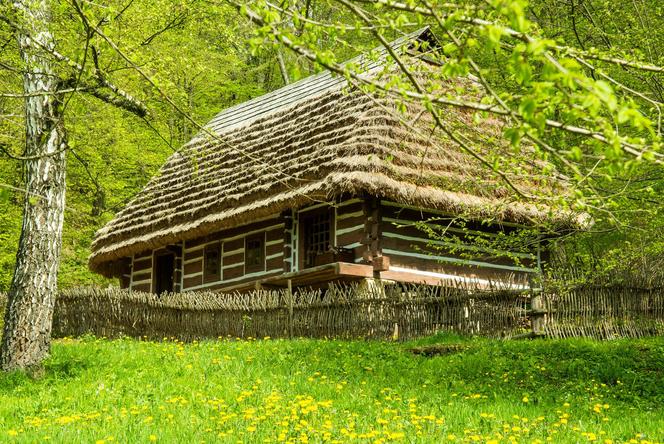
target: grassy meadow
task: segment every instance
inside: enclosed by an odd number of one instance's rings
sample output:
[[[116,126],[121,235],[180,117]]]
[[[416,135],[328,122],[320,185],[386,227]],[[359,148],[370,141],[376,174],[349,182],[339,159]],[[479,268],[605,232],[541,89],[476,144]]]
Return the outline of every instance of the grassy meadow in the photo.
[[[89,338],[56,340],[44,372],[37,380],[20,373],[0,375],[0,442],[132,443],[137,442],[191,443],[240,442],[477,442],[490,443],[507,442],[631,443],[664,442],[664,338],[630,341],[595,342],[586,340],[546,341],[495,341],[441,336],[410,343],[316,340],[221,340],[184,344],[171,339],[158,343],[128,339],[112,340]],[[409,347],[439,343],[452,349],[434,358],[411,354]]]

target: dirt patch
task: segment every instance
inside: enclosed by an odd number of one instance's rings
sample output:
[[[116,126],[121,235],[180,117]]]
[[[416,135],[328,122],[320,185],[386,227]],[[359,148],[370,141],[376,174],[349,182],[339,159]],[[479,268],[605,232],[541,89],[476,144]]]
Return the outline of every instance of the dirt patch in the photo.
[[[456,344],[438,344],[434,345],[430,345],[411,348],[406,350],[417,355],[427,356],[428,357],[458,353],[468,350],[470,348],[468,345]]]

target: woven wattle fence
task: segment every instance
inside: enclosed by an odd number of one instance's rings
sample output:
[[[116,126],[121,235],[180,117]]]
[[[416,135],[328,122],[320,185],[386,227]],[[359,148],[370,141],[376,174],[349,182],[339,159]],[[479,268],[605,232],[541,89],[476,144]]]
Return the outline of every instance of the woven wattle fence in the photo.
[[[263,290],[242,294],[225,294],[206,292],[171,294],[160,297],[150,294],[113,289],[83,288],[61,291],[56,302],[53,331],[55,337],[76,336],[89,333],[102,337],[132,336],[152,339],[177,338],[184,340],[224,337],[280,337],[408,339],[444,332],[492,337],[514,337],[528,333],[555,338],[577,337],[581,336],[602,339],[625,337],[633,338],[664,334],[664,286],[580,286],[564,289],[559,288],[534,295],[498,288],[443,287],[420,285],[334,285],[326,290],[298,291],[292,294],[285,290]],[[4,309],[6,298],[0,293],[0,305]],[[539,308],[535,309],[535,298],[539,298]]]
[[[409,286],[383,285],[368,286],[344,285],[322,290],[299,291],[292,294],[285,290],[271,291],[261,290],[243,294],[195,293],[170,294],[160,297],[150,294],[120,290],[82,289],[63,291],[56,301],[53,336],[75,336],[87,333],[106,337],[129,336],[156,339],[175,337],[185,340],[222,337],[282,337],[408,339],[445,331],[488,336],[510,336],[524,331],[527,305],[527,297],[502,290],[478,291],[464,287]]]
[[[620,285],[606,286],[581,286],[565,290],[558,293],[545,294],[543,298],[545,313],[544,332],[546,336],[559,338],[574,337],[590,337],[600,339],[607,339],[625,337],[634,338],[664,334],[664,287],[635,287]]]

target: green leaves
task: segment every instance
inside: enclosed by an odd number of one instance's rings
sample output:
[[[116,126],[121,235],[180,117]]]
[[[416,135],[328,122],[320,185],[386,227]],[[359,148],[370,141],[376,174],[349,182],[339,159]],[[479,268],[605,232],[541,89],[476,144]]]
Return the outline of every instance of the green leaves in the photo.
[[[603,105],[607,107],[609,111],[615,111],[617,104],[617,99],[611,86],[608,82],[602,80],[598,80],[594,82],[594,86],[593,93],[602,101]]]
[[[641,211],[645,187],[633,185],[647,179],[655,192],[664,193],[662,183],[648,179],[657,176],[648,169],[662,151],[660,122],[662,73],[644,72],[613,60],[632,62],[641,57],[651,65],[664,65],[662,33],[652,32],[663,27],[661,8],[645,1],[637,12],[629,2],[597,2],[591,12],[544,0],[532,0],[530,5],[520,0],[459,1],[452,5],[433,2],[433,13],[416,0],[401,1],[398,8],[386,3],[349,2],[368,16],[369,24],[343,4],[327,1],[239,2],[239,15],[226,4],[193,0],[137,0],[130,2],[113,0],[102,5],[87,1],[83,7],[97,23],[104,18],[104,31],[151,75],[162,90],[197,121],[204,122],[221,109],[283,86],[276,55],[280,51],[292,81],[322,70],[321,65],[334,65],[381,45],[372,30],[376,30],[390,42],[428,24],[442,48],[412,47],[411,52],[399,55],[412,67],[413,55],[421,50],[434,68],[433,80],[425,83],[422,95],[404,73],[385,67],[380,84],[366,85],[365,92],[384,96],[381,87],[390,89],[392,95],[403,99],[398,106],[402,110],[416,94],[425,96],[418,103],[430,112],[449,112],[433,99],[438,98],[459,104],[448,113],[471,112],[473,117],[457,123],[469,126],[479,135],[473,147],[487,159],[486,169],[504,170],[506,177],[523,174],[509,156],[540,140],[543,144],[532,148],[532,162],[538,166],[538,181],[556,174],[571,178],[568,186],[579,191],[561,206],[596,207],[603,211]],[[77,218],[78,226],[68,228],[71,244],[84,245],[90,231],[126,202],[175,148],[192,136],[196,128],[176,112],[99,38],[92,38],[101,66],[120,84],[149,105],[154,115],[149,127],[92,99],[73,99],[68,105],[72,142],[89,164],[90,174],[76,160],[70,161],[70,204],[84,216],[90,213],[96,185],[107,191],[108,207],[99,219]],[[69,3],[58,3],[55,8],[59,51],[76,61],[85,58],[81,22],[73,19]],[[10,152],[20,152],[21,122],[12,117],[1,120],[2,143],[14,144]],[[65,251],[73,257],[69,264],[84,264],[85,251],[72,247]],[[241,16],[251,9],[265,22],[257,27]],[[181,12],[188,18],[172,30],[163,27]],[[19,182],[20,169],[2,168],[2,175]],[[505,123],[495,134],[487,134],[487,120]],[[21,115],[20,101],[6,106],[7,115]],[[18,81],[5,72],[0,75],[10,91]],[[347,66],[344,72],[349,81],[363,67]],[[496,147],[509,145],[513,151],[497,154]],[[491,105],[491,110],[478,111],[476,104]],[[0,189],[0,205],[9,198]],[[0,159],[0,167],[13,164],[6,159]],[[303,52],[285,46],[286,39]],[[87,66],[93,66],[89,47]],[[314,54],[312,62],[302,52]],[[377,51],[368,58],[378,61]],[[648,18],[644,27],[638,17]]]
[[[515,52],[512,58],[512,64],[510,67],[515,76],[517,82],[522,85],[526,85],[532,80],[533,76],[533,71],[531,66],[523,55]]]
[[[501,39],[504,34],[504,30],[503,27],[495,25],[488,25],[484,28],[485,34],[488,39],[491,49],[495,49],[499,48]]]
[[[521,115],[524,119],[528,121],[533,119],[537,108],[537,104],[535,100],[531,97],[526,96],[521,102],[519,106],[519,111]]]
[[[509,128],[505,130],[505,136],[510,142],[513,147],[517,147],[520,143],[524,133],[522,128]],[[498,165],[494,164],[494,169]]]
[[[578,146],[574,146],[569,150],[570,158],[575,161],[578,162],[582,161],[583,157],[583,153],[580,147]]]

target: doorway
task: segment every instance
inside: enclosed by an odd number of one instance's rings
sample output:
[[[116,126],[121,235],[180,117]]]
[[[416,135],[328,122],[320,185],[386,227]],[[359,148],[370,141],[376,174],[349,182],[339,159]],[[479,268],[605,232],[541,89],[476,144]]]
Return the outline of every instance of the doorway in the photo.
[[[175,254],[172,252],[166,252],[159,254],[156,253],[154,258],[155,262],[154,277],[154,293],[160,295],[174,291]]]

